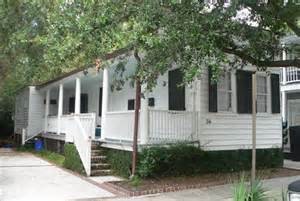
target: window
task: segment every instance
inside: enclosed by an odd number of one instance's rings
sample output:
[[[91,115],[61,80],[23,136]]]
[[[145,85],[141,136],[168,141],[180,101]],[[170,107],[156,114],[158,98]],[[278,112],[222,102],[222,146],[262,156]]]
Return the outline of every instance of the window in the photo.
[[[267,78],[264,76],[258,75],[257,78],[257,112],[259,112],[263,113],[267,112]]]
[[[217,92],[218,102],[218,110],[221,111],[232,111],[232,96],[231,77],[231,73],[229,72],[225,72],[219,79]]]
[[[153,98],[148,98],[148,106],[150,107],[154,107],[155,105],[155,99]]]
[[[128,102],[128,110],[134,110],[135,106],[135,100],[133,99],[129,99]]]

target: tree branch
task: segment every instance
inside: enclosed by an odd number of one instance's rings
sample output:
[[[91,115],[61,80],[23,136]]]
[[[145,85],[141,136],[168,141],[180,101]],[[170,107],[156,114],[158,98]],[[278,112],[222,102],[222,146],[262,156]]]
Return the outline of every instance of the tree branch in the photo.
[[[242,51],[223,47],[222,50],[226,53],[234,55],[256,66],[261,67],[300,67],[300,59],[288,60],[279,60],[271,61],[263,60],[259,60],[249,55]]]

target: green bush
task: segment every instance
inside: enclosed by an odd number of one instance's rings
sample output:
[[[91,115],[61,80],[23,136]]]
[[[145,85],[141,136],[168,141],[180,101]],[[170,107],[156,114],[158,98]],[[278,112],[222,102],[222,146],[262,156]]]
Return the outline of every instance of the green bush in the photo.
[[[171,176],[187,175],[199,173],[201,169],[200,166],[202,162],[202,158],[205,152],[200,149],[196,147],[183,144],[179,144],[166,147],[152,147],[143,149],[139,157],[138,174],[142,177],[165,176],[173,175]]]
[[[66,143],[64,146],[64,152],[65,160],[63,164],[64,167],[73,171],[77,172],[81,174],[86,174],[80,157],[78,152],[75,146],[76,145]]]
[[[171,176],[189,175],[209,173],[232,172],[247,170],[251,169],[251,150],[240,150],[218,151],[204,151],[194,146],[182,144],[178,144],[167,147],[152,147],[143,149],[139,156],[138,171],[139,176],[144,177]],[[282,166],[283,158],[281,149],[259,149],[257,152],[257,168],[273,168]]]
[[[108,163],[110,164],[112,169],[117,175],[127,178],[130,176],[131,172],[131,168],[132,160],[131,155],[132,157],[132,153],[128,151],[124,151],[111,149],[108,149],[107,152]]]

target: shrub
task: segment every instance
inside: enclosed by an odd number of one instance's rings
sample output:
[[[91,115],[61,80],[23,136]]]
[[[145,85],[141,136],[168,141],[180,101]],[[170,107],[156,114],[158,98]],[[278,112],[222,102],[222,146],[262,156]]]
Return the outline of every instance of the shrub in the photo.
[[[176,145],[172,145],[168,147],[152,147],[143,149],[139,157],[138,174],[142,177],[165,176],[174,175],[172,176],[187,175],[194,174],[200,172],[200,165],[202,161],[201,159],[205,153],[202,150],[196,147],[183,144],[178,144]]]
[[[80,157],[78,152],[75,146],[76,145],[66,143],[64,146],[64,150],[65,160],[63,164],[64,167],[76,172],[80,173],[81,174],[86,174]]]
[[[251,150],[240,150],[218,151],[204,151],[194,146],[183,144],[179,144],[166,147],[157,146],[143,149],[139,156],[138,169],[138,173],[140,177],[172,176],[190,175],[208,173],[234,172],[251,169]],[[281,149],[263,149],[261,150],[257,150],[257,168],[273,168],[282,166],[283,157]]]
[[[128,151],[124,151],[111,149],[108,149],[107,152],[107,156],[108,162],[111,166],[112,170],[118,175],[127,178],[129,177],[131,173],[131,169],[132,159],[131,157],[132,153]]]
[[[235,184],[234,187],[233,197],[233,201],[265,201],[270,200],[270,197],[268,197],[268,192],[264,189],[261,181],[255,181],[252,186],[248,184],[244,178],[242,178],[239,183]]]

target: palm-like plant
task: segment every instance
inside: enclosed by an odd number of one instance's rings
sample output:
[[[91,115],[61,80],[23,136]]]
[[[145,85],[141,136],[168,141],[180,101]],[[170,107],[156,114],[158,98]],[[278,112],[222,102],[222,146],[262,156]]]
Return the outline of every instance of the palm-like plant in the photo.
[[[269,200],[266,189],[263,188],[262,182],[258,180],[253,183],[252,186],[250,185],[246,182],[244,177],[243,176],[239,182],[240,183],[235,184],[234,186],[234,190],[233,201],[265,201]]]

